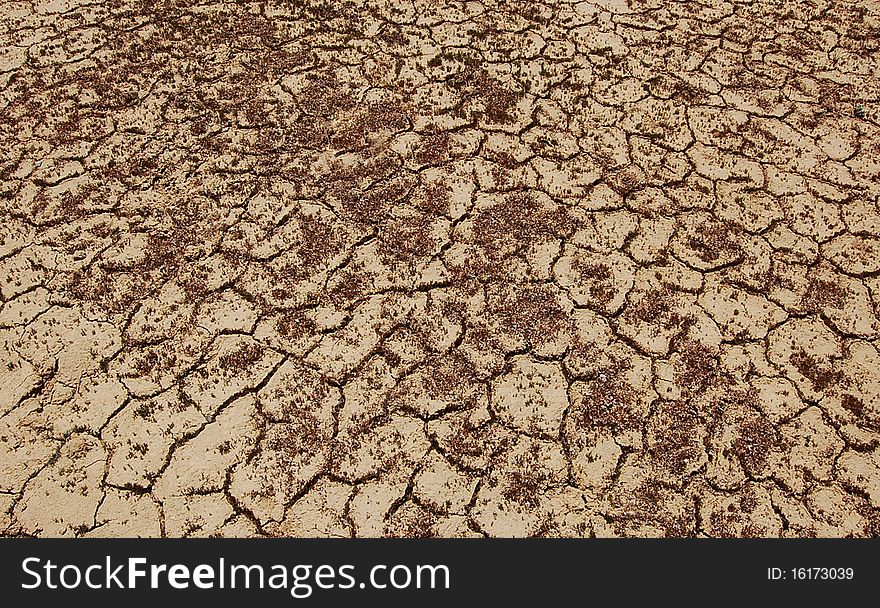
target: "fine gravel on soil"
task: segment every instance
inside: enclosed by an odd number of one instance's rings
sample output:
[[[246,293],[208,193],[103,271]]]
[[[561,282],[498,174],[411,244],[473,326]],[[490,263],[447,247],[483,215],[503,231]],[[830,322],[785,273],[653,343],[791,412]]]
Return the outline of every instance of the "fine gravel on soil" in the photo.
[[[846,0],[341,1],[1,0],[0,19],[0,529],[5,536],[880,536],[880,20],[877,2]]]

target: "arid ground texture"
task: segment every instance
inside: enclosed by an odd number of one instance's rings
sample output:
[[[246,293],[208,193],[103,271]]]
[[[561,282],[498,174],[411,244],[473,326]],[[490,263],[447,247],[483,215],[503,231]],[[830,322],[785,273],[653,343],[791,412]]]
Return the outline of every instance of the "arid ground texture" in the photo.
[[[880,2],[848,0],[339,1],[1,0],[0,19],[0,532],[6,536],[472,536],[869,537],[880,531]]]

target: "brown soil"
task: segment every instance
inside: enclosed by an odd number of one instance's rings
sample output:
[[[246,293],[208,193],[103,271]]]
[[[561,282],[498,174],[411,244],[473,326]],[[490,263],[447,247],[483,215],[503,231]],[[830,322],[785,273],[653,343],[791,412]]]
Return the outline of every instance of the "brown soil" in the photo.
[[[0,4],[0,532],[8,536],[875,536],[880,528],[880,21],[877,2],[814,0],[808,2],[651,0],[537,1],[267,1],[244,2],[35,0]]]

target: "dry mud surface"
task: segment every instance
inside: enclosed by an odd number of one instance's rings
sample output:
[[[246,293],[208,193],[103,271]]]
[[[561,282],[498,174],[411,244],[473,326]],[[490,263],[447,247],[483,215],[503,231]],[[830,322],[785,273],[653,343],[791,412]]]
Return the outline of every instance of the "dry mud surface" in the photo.
[[[4,535],[74,536],[877,536],[880,532],[880,123],[880,24],[876,2],[605,0],[578,2],[395,0],[367,2],[1,1],[0,12],[0,526]]]

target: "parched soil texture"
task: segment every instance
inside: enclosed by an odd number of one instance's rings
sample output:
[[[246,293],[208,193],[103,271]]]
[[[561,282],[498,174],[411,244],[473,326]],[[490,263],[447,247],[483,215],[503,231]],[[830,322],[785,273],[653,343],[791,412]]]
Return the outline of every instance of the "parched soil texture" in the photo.
[[[203,2],[196,0],[1,0],[0,19],[0,530],[4,536],[672,536],[879,536],[880,527],[880,3],[872,0],[558,0],[282,0]]]

